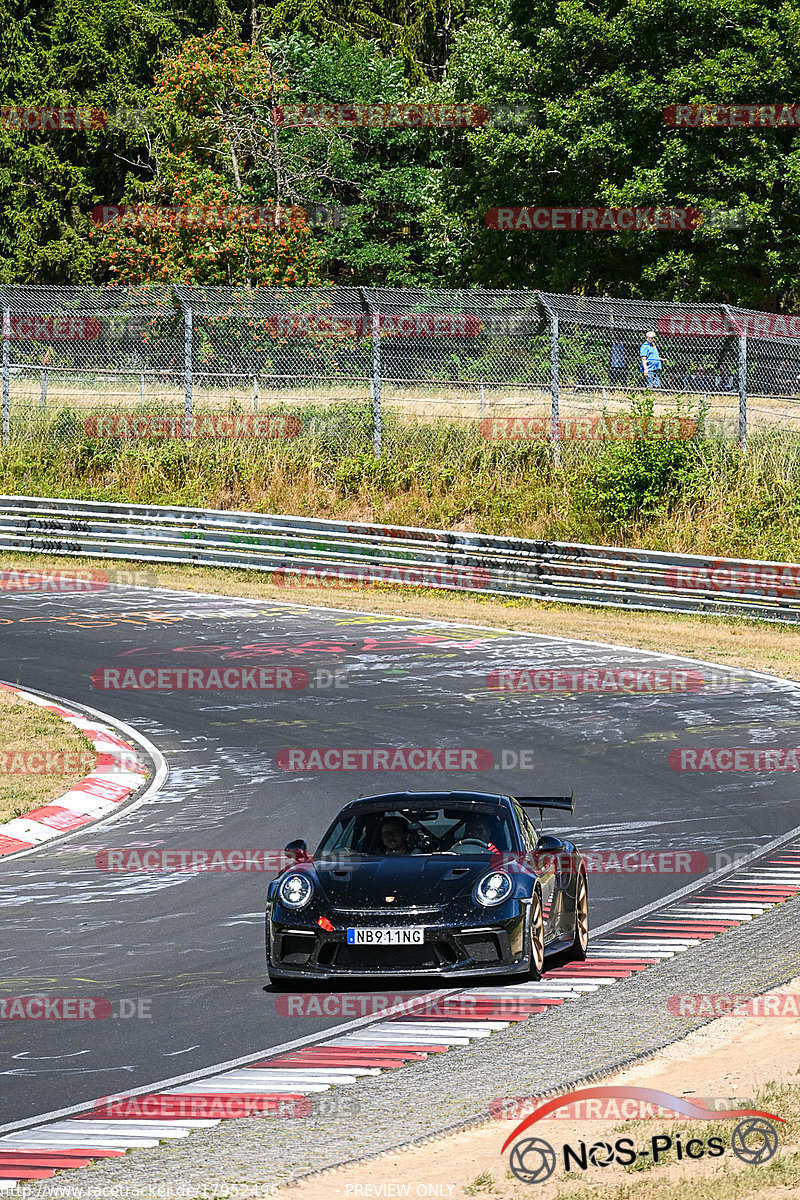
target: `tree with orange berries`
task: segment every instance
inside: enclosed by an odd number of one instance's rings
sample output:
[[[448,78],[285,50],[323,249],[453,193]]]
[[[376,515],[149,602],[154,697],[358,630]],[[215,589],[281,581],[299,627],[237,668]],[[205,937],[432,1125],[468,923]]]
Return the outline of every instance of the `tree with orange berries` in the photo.
[[[147,161],[139,161],[140,182],[130,183],[123,214],[94,229],[109,280],[124,284],[159,281],[227,286],[240,285],[279,287],[316,284],[320,279],[318,246],[302,211],[282,204],[280,174],[275,174],[275,196],[263,199],[263,170],[255,177],[254,167],[262,167],[272,136],[272,111],[287,86],[277,75],[268,51],[245,43],[233,43],[223,29],[212,34],[188,39],[175,56],[166,59],[155,81]]]

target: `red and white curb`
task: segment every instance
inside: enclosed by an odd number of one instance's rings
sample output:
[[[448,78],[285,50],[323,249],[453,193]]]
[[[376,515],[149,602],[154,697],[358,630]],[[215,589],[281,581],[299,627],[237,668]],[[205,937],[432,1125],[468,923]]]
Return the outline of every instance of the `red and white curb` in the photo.
[[[552,1008],[618,982],[758,916],[766,910],[800,894],[800,845],[782,847],[732,873],[593,941],[588,958],[549,971],[540,982],[447,993],[437,1001],[438,1018],[408,1011],[345,1031],[324,1041],[275,1052],[261,1061],[242,1064],[207,1077],[180,1081],[177,1087],[97,1102],[93,1111],[75,1112],[65,1119],[0,1136],[0,1190],[12,1189],[17,1182],[48,1179],[58,1171],[80,1167],[91,1161],[122,1155],[131,1148],[156,1146],[161,1140],[187,1137],[194,1129],[214,1127],[229,1112],[281,1116],[298,1115],[297,1103],[308,1105],[312,1095],[467,1044],[517,1021],[543,1016]],[[419,997],[420,1006],[431,1005],[431,997]]]
[[[0,856],[34,848],[114,813],[146,782],[148,770],[139,759],[133,746],[119,737],[117,732],[108,725],[67,708],[53,700],[0,681],[0,689],[58,716],[78,729],[92,744],[98,755],[97,763],[88,775],[62,796],[22,816],[0,824]]]

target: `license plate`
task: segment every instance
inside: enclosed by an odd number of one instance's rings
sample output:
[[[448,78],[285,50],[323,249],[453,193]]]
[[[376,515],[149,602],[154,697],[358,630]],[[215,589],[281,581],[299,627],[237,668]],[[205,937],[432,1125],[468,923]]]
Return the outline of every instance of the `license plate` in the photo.
[[[370,928],[347,928],[347,944],[364,945],[418,945],[424,943],[424,928],[417,928],[372,927]]]

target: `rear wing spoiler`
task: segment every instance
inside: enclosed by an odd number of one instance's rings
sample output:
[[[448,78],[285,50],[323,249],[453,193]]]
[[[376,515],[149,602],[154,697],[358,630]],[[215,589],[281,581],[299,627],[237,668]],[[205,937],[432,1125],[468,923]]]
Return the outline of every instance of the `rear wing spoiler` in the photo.
[[[567,796],[516,797],[517,802],[524,808],[538,808],[541,816],[543,809],[554,809],[574,813],[574,792]]]

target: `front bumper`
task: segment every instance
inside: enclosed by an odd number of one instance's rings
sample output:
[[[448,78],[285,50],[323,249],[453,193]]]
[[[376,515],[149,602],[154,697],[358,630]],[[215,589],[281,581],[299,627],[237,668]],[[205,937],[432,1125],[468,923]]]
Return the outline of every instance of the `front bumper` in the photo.
[[[355,926],[398,924],[376,916],[372,921],[343,917],[331,933],[313,924],[277,921],[268,917],[268,959],[270,976],[277,979],[331,980],[349,978],[426,977],[435,976],[449,978],[525,974],[530,966],[526,957],[528,904],[515,902],[513,913],[499,920],[464,923],[425,925],[425,941],[419,945],[365,946],[347,945],[347,928]]]

